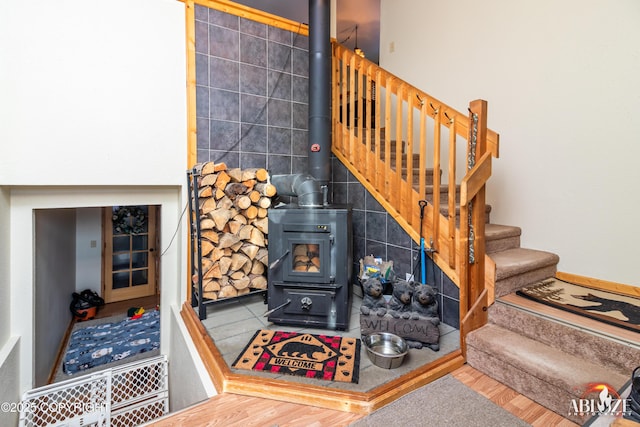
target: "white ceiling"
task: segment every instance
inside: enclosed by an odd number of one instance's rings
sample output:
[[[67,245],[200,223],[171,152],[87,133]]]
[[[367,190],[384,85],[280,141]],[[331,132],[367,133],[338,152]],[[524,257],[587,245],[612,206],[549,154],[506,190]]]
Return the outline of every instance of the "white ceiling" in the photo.
[[[367,59],[377,63],[379,55],[380,9],[380,0],[336,0],[337,5],[336,16],[336,39],[351,49],[355,49],[355,26],[358,25],[357,39],[358,47],[364,51]],[[286,18],[297,22],[308,23],[308,0],[235,0],[236,2]]]

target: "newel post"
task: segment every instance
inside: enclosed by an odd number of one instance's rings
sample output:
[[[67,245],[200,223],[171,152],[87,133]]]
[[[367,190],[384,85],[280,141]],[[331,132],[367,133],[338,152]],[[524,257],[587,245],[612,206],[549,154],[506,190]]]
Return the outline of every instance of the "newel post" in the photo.
[[[464,277],[461,282],[461,310],[463,335],[485,324],[487,320],[487,310],[488,300],[485,285],[485,230],[486,182],[491,172],[491,156],[487,154],[487,102],[483,100],[475,100],[469,104],[469,131],[467,153],[467,175],[463,183],[461,198],[461,223],[461,242],[464,247],[460,248],[463,254],[463,271]]]

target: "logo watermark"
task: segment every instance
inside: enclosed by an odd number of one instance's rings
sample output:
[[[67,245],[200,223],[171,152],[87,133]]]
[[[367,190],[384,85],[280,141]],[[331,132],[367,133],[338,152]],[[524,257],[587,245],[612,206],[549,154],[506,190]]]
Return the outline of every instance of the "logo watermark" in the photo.
[[[631,412],[628,400],[620,397],[613,387],[605,383],[588,383],[584,388],[580,398],[570,399],[569,415],[576,416],[606,416],[621,417]]]

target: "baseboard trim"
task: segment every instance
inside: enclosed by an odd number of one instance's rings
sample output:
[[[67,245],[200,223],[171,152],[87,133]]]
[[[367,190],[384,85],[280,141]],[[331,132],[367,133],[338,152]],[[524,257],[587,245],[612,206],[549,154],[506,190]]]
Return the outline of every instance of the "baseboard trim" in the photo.
[[[587,277],[564,272],[557,272],[556,277],[557,279],[598,290],[603,290],[633,297],[640,298],[640,287],[630,286],[632,285],[623,284],[597,279]]]

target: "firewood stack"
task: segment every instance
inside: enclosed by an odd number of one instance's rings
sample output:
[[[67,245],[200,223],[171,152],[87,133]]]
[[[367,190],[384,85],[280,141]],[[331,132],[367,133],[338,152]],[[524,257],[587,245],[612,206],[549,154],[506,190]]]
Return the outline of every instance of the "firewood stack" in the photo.
[[[266,274],[268,261],[267,239],[268,229],[267,211],[277,190],[269,181],[268,170],[259,168],[249,169],[229,168],[223,163],[206,162],[195,166],[199,206],[200,240],[203,281],[203,297],[214,300],[247,294],[254,290],[263,290],[267,288]],[[197,286],[198,280],[198,273],[194,272],[192,279]]]

